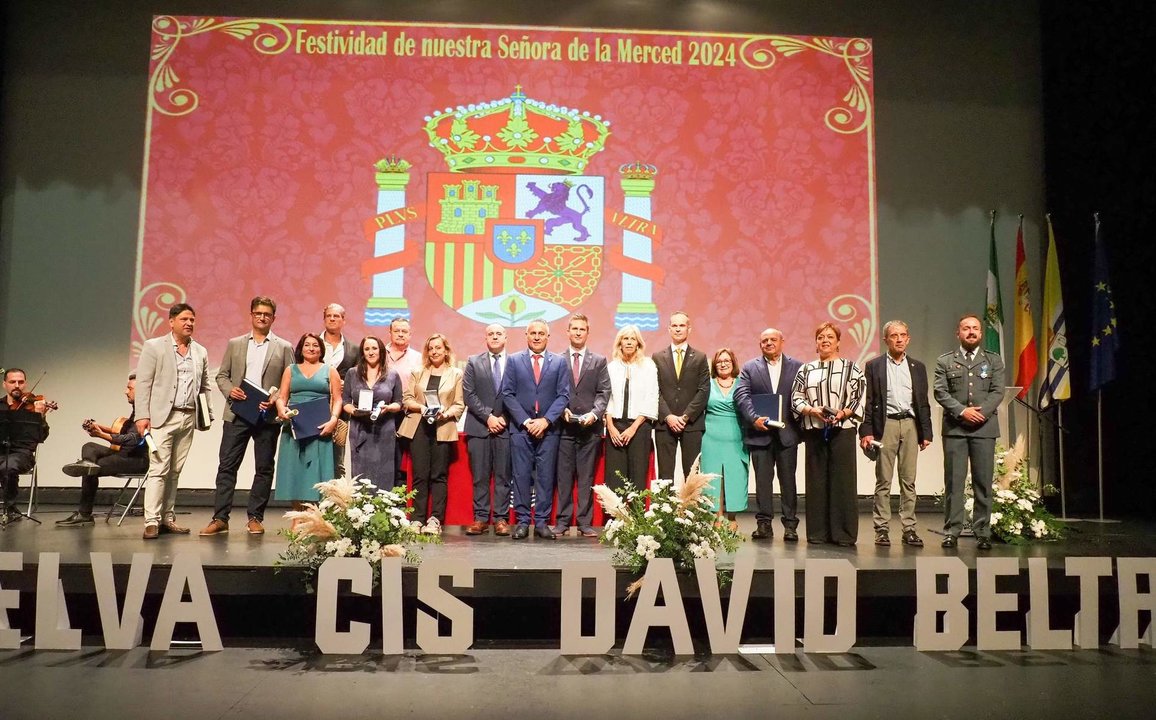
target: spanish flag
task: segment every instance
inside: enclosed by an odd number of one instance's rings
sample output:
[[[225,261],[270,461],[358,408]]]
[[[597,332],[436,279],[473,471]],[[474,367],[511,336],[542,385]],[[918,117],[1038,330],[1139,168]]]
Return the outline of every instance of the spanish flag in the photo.
[[[1025,398],[1034,382],[1038,367],[1038,352],[1035,341],[1034,331],[1035,327],[1031,311],[1029,296],[1028,270],[1026,265],[1023,235],[1023,219],[1021,214],[1017,234],[1016,257],[1015,341],[1015,351],[1017,363],[1014,385],[1022,387],[1017,396],[1021,400]]]

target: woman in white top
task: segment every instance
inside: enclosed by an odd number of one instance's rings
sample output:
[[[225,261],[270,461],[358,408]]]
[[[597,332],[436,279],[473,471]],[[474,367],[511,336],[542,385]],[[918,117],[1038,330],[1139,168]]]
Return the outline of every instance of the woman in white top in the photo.
[[[792,408],[799,417],[805,443],[806,513],[806,535],[810,543],[833,543],[844,546],[854,545],[857,539],[858,515],[856,504],[856,427],[864,412],[865,379],[861,369],[850,360],[839,357],[840,330],[831,323],[825,321],[817,328],[815,336],[818,359],[803,365],[796,376],[792,389]]]
[[[652,360],[644,355],[645,345],[638,326],[630,325],[619,330],[615,338],[612,358],[607,367],[611,385],[611,393],[605,417],[607,433],[605,452],[605,483],[617,492],[627,489],[644,489],[647,485],[651,457],[653,424],[658,414],[658,384],[656,368]]]

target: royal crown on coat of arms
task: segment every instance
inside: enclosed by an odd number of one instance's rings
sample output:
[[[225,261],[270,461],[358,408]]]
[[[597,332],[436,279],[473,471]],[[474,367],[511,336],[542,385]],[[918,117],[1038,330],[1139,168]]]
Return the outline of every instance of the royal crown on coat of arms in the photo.
[[[606,177],[590,174],[591,159],[605,147],[611,123],[590,112],[530,99],[518,85],[508,98],[448,108],[426,115],[424,129],[431,147],[443,155],[448,171],[428,172],[425,205],[406,205],[406,192],[412,168],[407,161],[392,156],[376,163],[378,191],[377,215],[365,223],[366,236],[373,239],[375,256],[363,264],[363,273],[373,278],[373,295],[367,304],[366,324],[382,325],[411,313],[403,293],[405,265],[422,261],[428,282],[444,303],[463,315],[482,323],[499,322],[511,327],[524,326],[534,319],[556,320],[574,311],[595,292],[606,263],[624,272],[623,295],[615,325],[634,323],[656,330],[658,316],[651,296],[653,283],[661,279],[661,271],[653,263],[653,250],[662,233],[649,216],[656,167],[635,162],[618,168],[625,197],[623,210],[606,208]],[[405,224],[425,219],[425,246],[405,242]],[[622,246],[607,247],[607,224],[622,228]]]

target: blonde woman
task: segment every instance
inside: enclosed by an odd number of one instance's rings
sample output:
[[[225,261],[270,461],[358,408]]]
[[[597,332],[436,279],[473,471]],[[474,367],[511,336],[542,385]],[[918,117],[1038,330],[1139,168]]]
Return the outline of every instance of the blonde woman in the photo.
[[[607,434],[605,449],[605,483],[616,492],[626,489],[644,489],[647,483],[650,464],[653,424],[658,414],[658,386],[657,371],[653,361],[644,355],[645,345],[638,326],[630,325],[619,330],[615,337],[612,359],[607,366],[611,384],[611,392],[605,419]]]
[[[412,522],[421,524],[421,532],[428,534],[441,534],[446,512],[448,467],[452,449],[457,440],[457,420],[465,410],[462,384],[463,372],[454,366],[454,355],[449,341],[443,334],[435,333],[426,340],[422,350],[422,367],[413,372],[403,394],[402,405],[406,414],[398,431],[398,435],[409,439],[413,474],[414,506]],[[427,394],[436,393],[438,406],[427,406]]]

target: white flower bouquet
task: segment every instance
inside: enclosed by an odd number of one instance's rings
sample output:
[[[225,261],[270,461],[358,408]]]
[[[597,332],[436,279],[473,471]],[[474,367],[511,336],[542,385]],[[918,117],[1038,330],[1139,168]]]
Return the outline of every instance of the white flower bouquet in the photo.
[[[1010,544],[1024,544],[1035,541],[1050,541],[1062,538],[1065,527],[1044,505],[1041,492],[1029,478],[1027,458],[1022,435],[1010,450],[997,444],[990,525],[992,532],[1001,539]],[[1051,486],[1045,486],[1043,491],[1055,491]]]
[[[411,546],[421,543],[440,542],[438,538],[420,534],[409,522],[407,502],[413,495],[401,487],[383,491],[365,479],[339,478],[314,485],[321,495],[319,503],[307,503],[302,510],[288,512],[285,516],[293,521],[291,529],[284,532],[289,542],[288,548],[280,555],[277,565],[306,566],[313,574],[328,557],[362,557],[369,561],[374,570],[375,582],[379,577],[381,558],[401,557],[408,563],[420,563],[420,558]]]
[[[595,493],[609,519],[599,541],[615,549],[614,562],[636,573],[642,573],[651,559],[658,558],[671,558],[678,570],[693,570],[695,558],[715,558],[720,554],[734,552],[744,538],[716,515],[711,499],[701,493],[713,476],[692,472],[677,491],[672,480],[654,480],[649,490],[627,492],[623,498],[604,485],[594,486]],[[627,588],[629,596],[639,587],[637,582]],[[720,571],[720,580],[725,583],[730,575]]]

